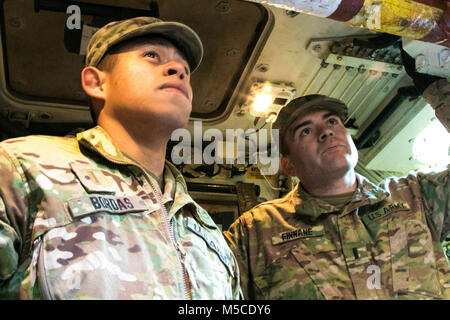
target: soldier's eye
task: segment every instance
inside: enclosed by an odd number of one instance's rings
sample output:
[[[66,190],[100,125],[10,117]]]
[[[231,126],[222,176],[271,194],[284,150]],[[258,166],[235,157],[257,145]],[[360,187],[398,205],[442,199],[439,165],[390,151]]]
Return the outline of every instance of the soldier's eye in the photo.
[[[159,57],[157,53],[154,51],[150,51],[148,52],[144,55],[153,59],[157,59]]]
[[[339,121],[335,118],[330,118],[329,117],[328,122],[330,125],[335,125],[339,123]]]
[[[302,137],[306,136],[311,133],[311,129],[310,128],[306,128],[302,130],[301,129],[300,136]]]

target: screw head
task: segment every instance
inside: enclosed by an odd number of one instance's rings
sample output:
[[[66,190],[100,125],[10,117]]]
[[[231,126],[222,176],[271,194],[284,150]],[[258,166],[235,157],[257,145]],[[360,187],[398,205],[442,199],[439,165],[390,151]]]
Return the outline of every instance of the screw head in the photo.
[[[321,66],[323,68],[327,68],[328,67],[328,63],[327,63],[323,60],[322,59]]]
[[[315,52],[320,52],[322,50],[322,46],[319,44],[317,44],[313,46],[312,50]]]
[[[286,10],[285,12],[287,16],[290,16],[288,17],[292,18],[298,15],[299,13],[299,12],[291,10]]]
[[[220,1],[215,7],[218,12],[223,13],[227,13],[231,10],[231,6],[230,2],[226,1]]]
[[[269,69],[269,65],[267,64],[261,64],[256,67],[257,71],[262,72],[267,72]]]
[[[231,57],[237,55],[239,51],[238,49],[232,48],[233,49],[229,49],[226,53],[226,55]]]
[[[214,108],[215,106],[215,102],[211,100],[208,100],[204,102],[205,107],[206,107],[210,109]]]
[[[10,26],[14,28],[21,28],[23,24],[20,18],[18,17],[13,17],[9,19],[9,22],[8,20]]]

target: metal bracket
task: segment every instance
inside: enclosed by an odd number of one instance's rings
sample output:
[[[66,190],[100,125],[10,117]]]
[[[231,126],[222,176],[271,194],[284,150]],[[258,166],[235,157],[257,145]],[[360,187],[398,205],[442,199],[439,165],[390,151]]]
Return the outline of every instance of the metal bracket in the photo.
[[[29,127],[31,120],[33,117],[32,113],[29,111],[13,111],[8,113],[8,121],[13,122],[18,122],[22,124],[25,128],[29,128]]]

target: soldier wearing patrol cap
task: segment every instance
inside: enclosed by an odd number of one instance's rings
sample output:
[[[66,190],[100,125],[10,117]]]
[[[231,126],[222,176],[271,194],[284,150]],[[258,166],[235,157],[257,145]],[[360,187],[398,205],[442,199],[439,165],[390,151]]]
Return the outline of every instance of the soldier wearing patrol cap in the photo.
[[[310,95],[295,99],[281,110],[273,127],[280,130],[281,166],[285,172],[300,179],[300,183],[284,198],[262,203],[245,213],[224,233],[238,261],[241,273],[241,284],[245,298],[250,299],[450,299],[450,274],[449,265],[442,249],[442,242],[450,232],[449,203],[449,171],[422,173],[413,173],[401,178],[389,178],[377,187],[354,171],[359,157],[356,148],[343,123],[347,114],[347,106],[340,101],[320,95]],[[423,94],[436,110],[436,114],[444,124],[449,129],[450,83],[444,79],[432,84]]]
[[[99,125],[72,138],[32,136],[8,140],[0,143],[0,298],[49,299],[234,299],[240,296],[239,274],[235,258],[212,219],[188,194],[184,179],[174,166],[165,161],[166,145],[173,130],[186,125],[191,111],[192,93],[189,76],[199,65],[203,55],[202,43],[195,32],[183,24],[144,17],[109,23],[94,34],[87,48],[86,65],[81,74],[83,88],[92,100],[92,111]]]

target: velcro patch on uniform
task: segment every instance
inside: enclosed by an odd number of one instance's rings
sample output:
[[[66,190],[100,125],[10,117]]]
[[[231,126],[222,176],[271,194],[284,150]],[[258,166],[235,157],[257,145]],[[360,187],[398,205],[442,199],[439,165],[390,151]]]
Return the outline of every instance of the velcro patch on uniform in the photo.
[[[225,265],[230,273],[230,275],[234,277],[234,273],[233,270],[230,256],[225,253],[216,242],[215,240],[210,237],[207,231],[196,222],[192,219],[186,219],[186,227],[202,238],[213,251],[217,254],[220,259]]]
[[[279,244],[303,238],[315,237],[324,235],[324,229],[323,224],[319,226],[301,228],[294,230],[280,233],[277,235],[272,237],[272,244],[276,245]]]
[[[71,213],[74,218],[82,217],[95,212],[108,212],[114,214],[121,214],[125,213],[143,211],[148,209],[144,201],[139,196],[119,196],[99,195],[95,195],[85,195],[79,198],[73,199],[68,201],[69,208]]]
[[[395,202],[394,202],[386,204],[385,206],[381,208],[376,211],[365,214],[362,218],[365,223],[368,224],[372,222],[377,221],[394,212],[401,211],[410,211],[410,207],[409,207],[408,203],[399,201]]]
[[[115,183],[112,178],[104,175],[99,169],[92,168],[92,166],[75,163],[70,163],[71,167],[76,176],[87,192],[105,193],[109,193],[114,194],[115,192],[113,187],[111,185]]]

